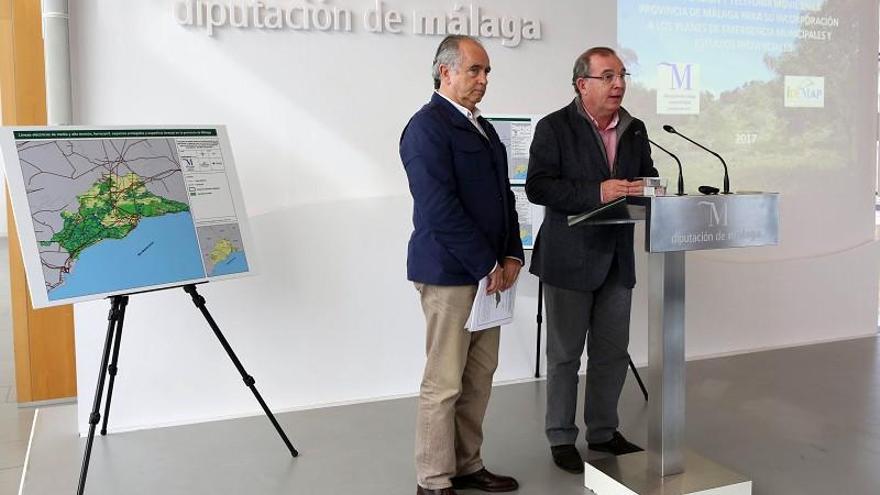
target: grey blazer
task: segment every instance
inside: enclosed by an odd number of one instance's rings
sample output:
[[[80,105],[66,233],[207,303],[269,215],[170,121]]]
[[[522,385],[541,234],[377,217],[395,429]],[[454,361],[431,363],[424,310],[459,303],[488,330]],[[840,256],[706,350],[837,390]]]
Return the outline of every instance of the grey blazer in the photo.
[[[548,284],[567,289],[585,291],[595,290],[603,283],[616,256],[623,282],[629,288],[635,285],[633,225],[584,226],[568,227],[567,216],[600,206],[600,183],[613,177],[619,179],[658,175],[651,158],[650,148],[644,123],[632,117],[621,107],[617,130],[618,144],[612,177],[600,136],[576,97],[570,104],[546,116],[538,122],[531,146],[525,192],[532,203],[546,206],[546,214],[534,247],[530,271]]]

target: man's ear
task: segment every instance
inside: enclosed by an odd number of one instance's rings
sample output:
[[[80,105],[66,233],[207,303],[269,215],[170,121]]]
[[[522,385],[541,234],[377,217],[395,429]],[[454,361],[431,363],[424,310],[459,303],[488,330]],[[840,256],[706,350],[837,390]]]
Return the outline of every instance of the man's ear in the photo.
[[[439,73],[441,82],[446,81],[449,76],[449,66],[445,65],[446,64],[441,64],[439,67]]]

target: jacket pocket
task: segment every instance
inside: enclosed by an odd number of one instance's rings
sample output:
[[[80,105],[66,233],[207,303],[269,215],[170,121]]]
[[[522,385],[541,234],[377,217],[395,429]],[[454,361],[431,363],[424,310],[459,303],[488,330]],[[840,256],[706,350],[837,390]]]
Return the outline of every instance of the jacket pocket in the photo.
[[[483,142],[479,136],[469,133],[465,135],[461,134],[455,137],[459,138],[453,147],[453,154],[456,177],[460,180],[469,182],[473,181],[490,180],[495,176],[492,167],[492,158],[490,148]]]

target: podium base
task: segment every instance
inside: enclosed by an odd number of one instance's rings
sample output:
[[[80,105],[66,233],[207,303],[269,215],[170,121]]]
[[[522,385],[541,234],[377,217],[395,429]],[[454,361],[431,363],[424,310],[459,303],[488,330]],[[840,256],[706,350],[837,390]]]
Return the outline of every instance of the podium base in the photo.
[[[684,473],[663,477],[649,470],[647,452],[640,452],[614,457],[605,458],[585,463],[585,487],[591,490],[597,495],[752,495],[752,481],[710,460],[689,451],[684,452]]]

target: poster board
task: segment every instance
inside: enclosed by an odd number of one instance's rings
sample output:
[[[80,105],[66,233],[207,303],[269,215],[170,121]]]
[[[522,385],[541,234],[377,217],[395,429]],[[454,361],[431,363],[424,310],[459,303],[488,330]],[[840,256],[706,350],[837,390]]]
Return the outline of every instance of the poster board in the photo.
[[[525,184],[529,158],[529,150],[534,132],[534,128],[540,117],[533,115],[509,115],[491,114],[483,117],[493,125],[507,151],[508,165],[508,178],[512,184]]]
[[[5,169],[33,307],[38,308],[246,275],[254,272],[250,232],[225,126],[102,127],[0,127],[0,156]]]
[[[511,187],[514,194],[519,226],[520,238],[524,249],[529,250],[533,249],[536,238],[544,218],[544,206],[537,205],[528,201],[524,186],[515,185]]]
[[[530,203],[527,198],[524,187],[528,170],[529,152],[535,126],[540,119],[538,115],[491,114],[483,117],[493,125],[507,151],[508,167],[508,177],[511,184],[515,199],[516,210],[519,218],[520,236],[524,249],[529,250],[533,249],[536,236],[544,217],[544,207]]]

